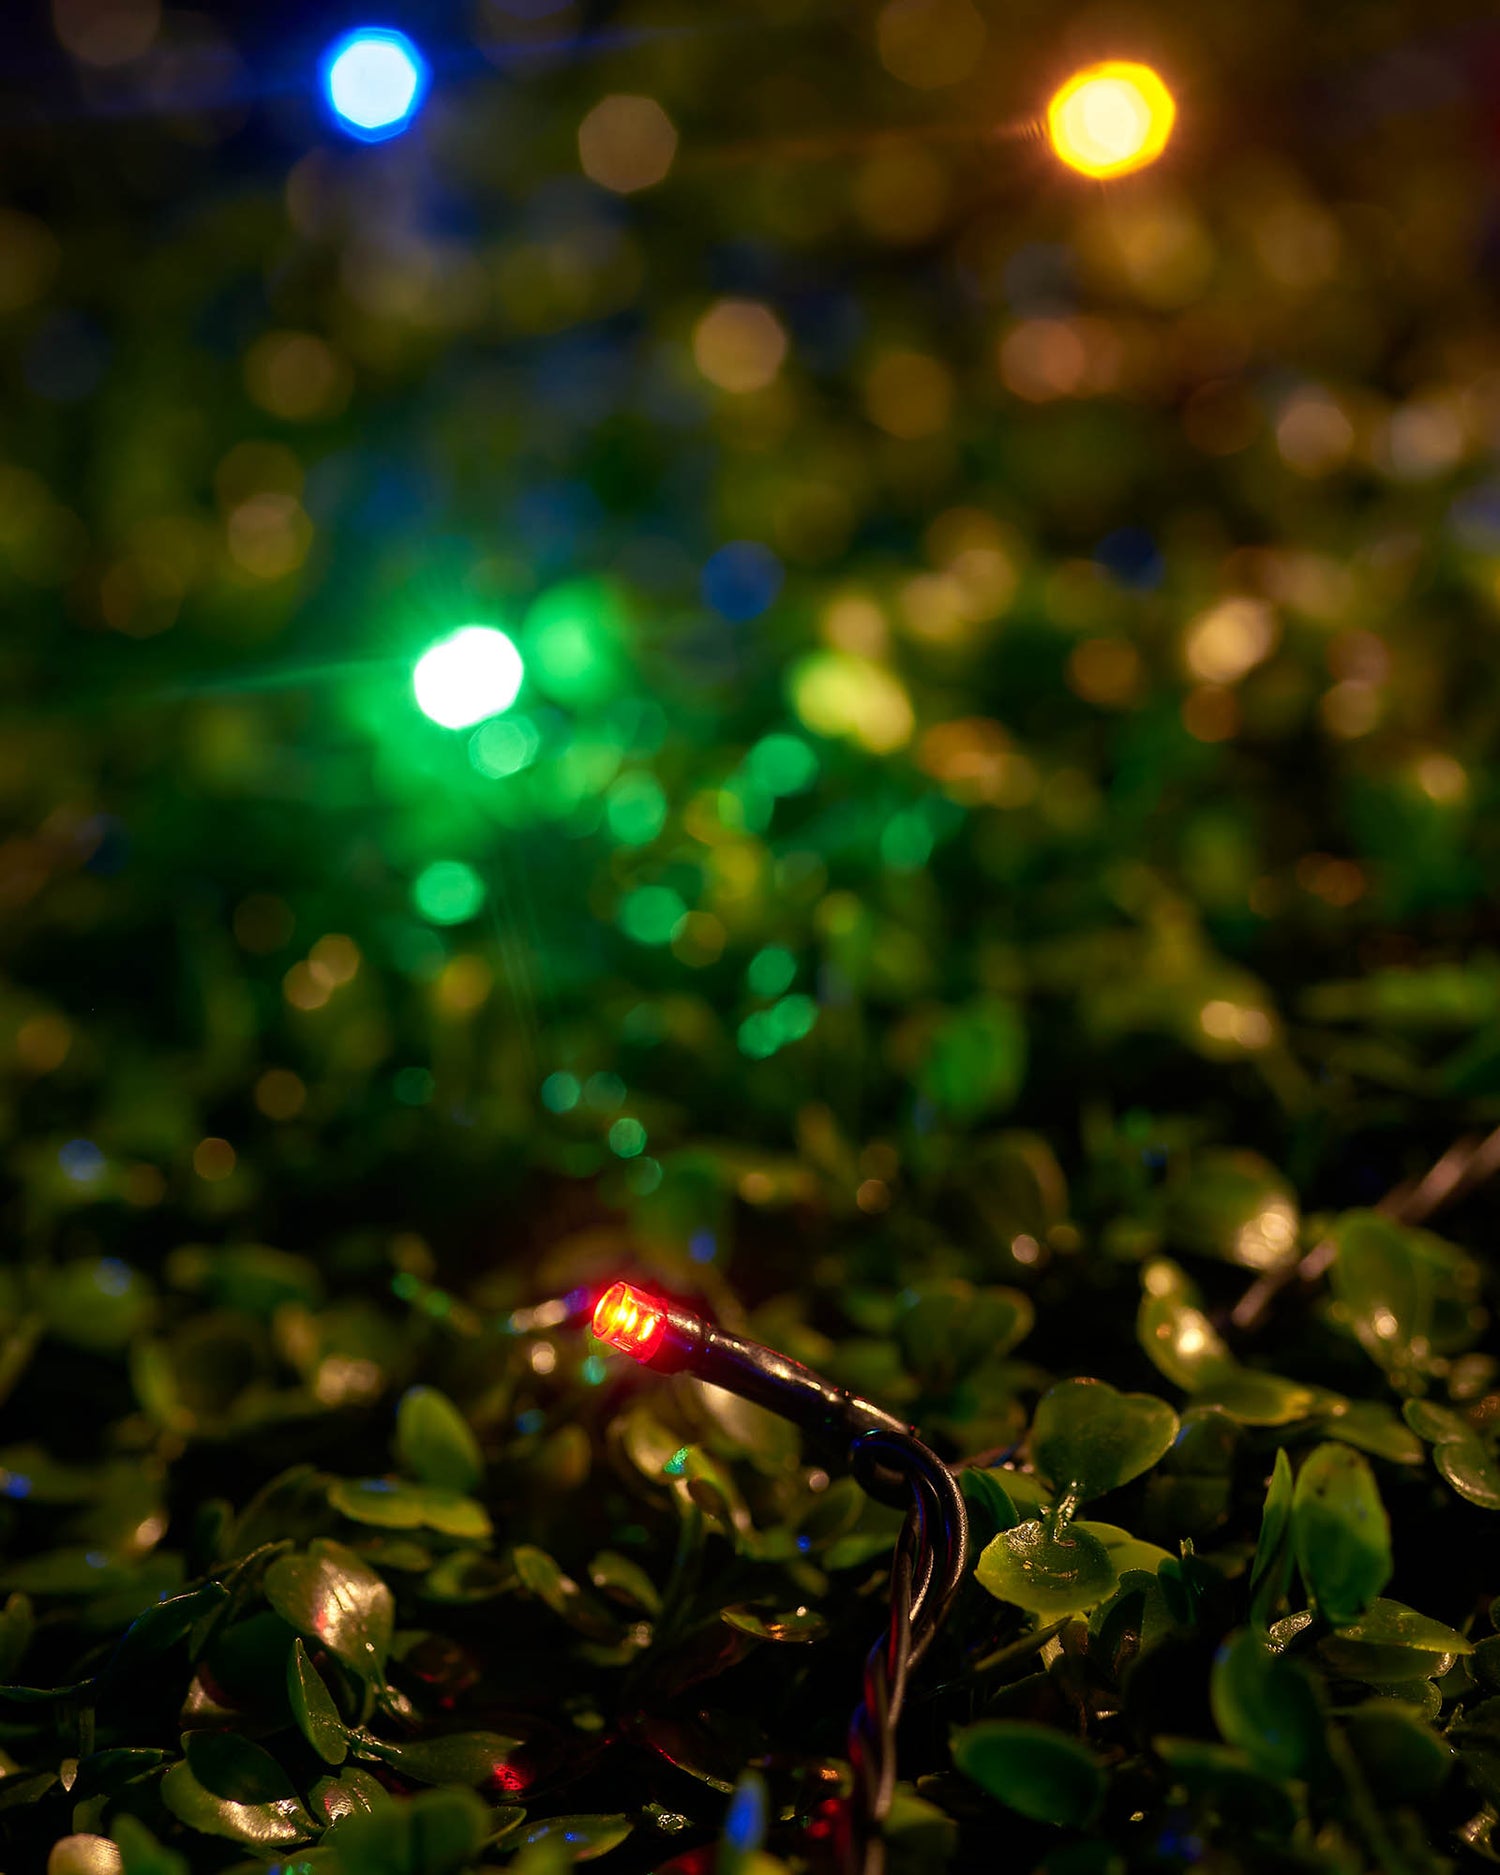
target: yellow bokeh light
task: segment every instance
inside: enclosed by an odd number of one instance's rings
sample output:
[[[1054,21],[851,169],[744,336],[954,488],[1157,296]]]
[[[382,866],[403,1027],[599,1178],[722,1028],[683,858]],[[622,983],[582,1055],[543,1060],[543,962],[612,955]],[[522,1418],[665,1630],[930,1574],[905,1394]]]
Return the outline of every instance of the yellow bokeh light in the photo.
[[[583,120],[577,133],[581,166],[590,179],[615,193],[630,194],[655,185],[667,176],[677,150],[678,134],[662,106],[651,97],[616,93],[601,100]]]
[[[758,302],[724,298],[711,307],[697,322],[692,337],[693,358],[702,376],[719,388],[738,395],[765,389],[777,377],[789,347],[786,331],[770,308]]]
[[[1076,73],[1054,94],[1047,108],[1047,132],[1055,154],[1065,164],[1089,177],[1112,178],[1144,167],[1160,156],[1170,137],[1176,114],[1175,102],[1159,75],[1147,65],[1111,60]]]

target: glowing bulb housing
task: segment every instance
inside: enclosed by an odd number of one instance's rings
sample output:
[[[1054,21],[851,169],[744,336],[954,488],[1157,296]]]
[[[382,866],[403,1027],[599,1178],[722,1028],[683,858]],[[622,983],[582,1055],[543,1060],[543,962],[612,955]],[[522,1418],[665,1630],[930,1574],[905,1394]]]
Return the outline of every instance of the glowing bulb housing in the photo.
[[[1161,155],[1173,131],[1177,104],[1159,74],[1147,65],[1125,61],[1109,61],[1081,70],[1066,81],[1052,97],[1047,108],[1047,135],[1056,156],[1069,167],[1092,178],[1111,179],[1145,167]]]
[[[449,730],[467,728],[507,711],[518,695],[524,678],[524,662],[514,643],[505,632],[483,625],[466,625],[430,647],[419,659],[413,671],[413,690],[418,706],[430,720]]]
[[[649,1361],[660,1347],[667,1330],[667,1314],[664,1306],[624,1282],[615,1282],[600,1298],[593,1314],[592,1331],[595,1337],[640,1361]]]
[[[323,88],[335,120],[344,133],[364,142],[383,141],[400,134],[409,125],[421,105],[428,83],[428,66],[415,45],[406,35],[392,28],[364,27],[347,34],[329,48],[322,63]]]

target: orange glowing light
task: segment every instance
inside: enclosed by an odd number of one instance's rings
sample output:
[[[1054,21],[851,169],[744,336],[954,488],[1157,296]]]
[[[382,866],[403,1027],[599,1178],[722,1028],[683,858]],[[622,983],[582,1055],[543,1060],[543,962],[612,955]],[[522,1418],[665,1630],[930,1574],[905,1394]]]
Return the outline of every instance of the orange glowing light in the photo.
[[[617,1282],[604,1292],[595,1309],[592,1325],[593,1336],[642,1361],[649,1360],[659,1347],[666,1330],[666,1316],[660,1305],[626,1283]]]
[[[1055,153],[1064,164],[1089,177],[1112,178],[1143,167],[1160,156],[1170,138],[1176,115],[1175,101],[1159,75],[1149,66],[1126,61],[1109,61],[1076,73],[1054,94],[1047,107],[1047,133]]]

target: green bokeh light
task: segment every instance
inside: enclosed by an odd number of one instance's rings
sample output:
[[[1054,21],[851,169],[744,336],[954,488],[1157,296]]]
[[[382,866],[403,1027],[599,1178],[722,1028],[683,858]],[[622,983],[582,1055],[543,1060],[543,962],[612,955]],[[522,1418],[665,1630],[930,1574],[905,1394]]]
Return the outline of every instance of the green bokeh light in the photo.
[[[809,1033],[817,1021],[818,1007],[813,998],[804,994],[793,994],[785,997],[768,1012],[780,1041],[786,1043],[800,1039]]]
[[[462,924],[477,913],[485,900],[485,887],[478,873],[462,861],[440,860],[432,863],[419,874],[412,888],[412,898],[417,911],[432,923],[446,925]]]
[[[552,700],[572,708],[587,708],[603,703],[617,690],[624,672],[623,643],[626,627],[623,605],[612,587],[598,580],[576,580],[561,584],[540,595],[528,612],[524,633],[528,666],[538,687]]]
[[[665,822],[667,807],[665,794],[653,776],[641,771],[634,771],[619,777],[610,788],[606,800],[606,816],[611,833],[625,845],[644,845],[656,838]]]
[[[747,968],[746,976],[749,987],[755,995],[769,998],[778,996],[788,989],[795,978],[797,965],[794,955],[783,946],[767,946],[755,954]]]
[[[523,659],[509,636],[496,628],[471,624],[453,632],[430,647],[417,662],[413,672],[413,688],[419,708],[432,721],[450,730],[469,727],[510,708],[519,691],[524,675]]]
[[[469,760],[477,772],[491,779],[502,779],[519,772],[534,760],[540,747],[540,736],[534,724],[525,716],[516,715],[485,723],[474,732],[469,743]]]
[[[565,1071],[558,1071],[549,1075],[542,1084],[541,1097],[543,1104],[549,1111],[559,1114],[567,1112],[576,1107],[581,1096],[581,1086],[576,1076]]]
[[[618,926],[627,936],[644,945],[663,945],[668,943],[688,909],[679,894],[667,887],[645,886],[628,893],[621,901],[617,914]]]
[[[598,1111],[614,1111],[624,1103],[627,1091],[625,1083],[618,1075],[608,1071],[600,1071],[590,1075],[582,1090],[585,1104]]]
[[[809,744],[794,734],[778,732],[764,737],[752,747],[745,760],[745,769],[759,785],[774,795],[788,795],[804,791],[816,781],[819,770],[818,758]]]
[[[812,996],[793,994],[783,998],[768,1010],[754,1012],[740,1024],[737,1039],[741,1052],[753,1059],[765,1059],[790,1043],[801,1039],[809,1033],[817,1021],[818,1007]]]
[[[643,1152],[647,1141],[647,1131],[639,1119],[629,1116],[622,1116],[611,1125],[608,1132],[608,1141],[612,1151],[621,1158],[636,1158]]]
[[[739,1027],[737,1039],[741,1052],[753,1059],[763,1059],[773,1054],[780,1045],[780,1039],[771,1011],[758,1011],[746,1018]]]

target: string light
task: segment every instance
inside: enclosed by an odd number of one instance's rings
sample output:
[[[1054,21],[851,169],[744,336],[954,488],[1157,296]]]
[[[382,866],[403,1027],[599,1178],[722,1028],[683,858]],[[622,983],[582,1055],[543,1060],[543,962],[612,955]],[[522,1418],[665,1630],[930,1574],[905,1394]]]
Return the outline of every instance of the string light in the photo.
[[[891,1618],[865,1663],[864,1694],[850,1724],[849,1755],[855,1781],[843,1856],[849,1875],[883,1875],[884,1857],[881,1830],[896,1784],[896,1736],[910,1677],[931,1644],[965,1577],[969,1546],[965,1501],[953,1472],[899,1419],[764,1345],[733,1336],[689,1310],[620,1281],[604,1290],[591,1317],[594,1337],[661,1372],[687,1372],[797,1424],[825,1461],[846,1468],[875,1499],[907,1510],[890,1574]],[[687,1448],[664,1468],[670,1477],[687,1463]]]
[[[618,1281],[601,1296],[592,1319],[592,1331],[595,1337],[638,1360],[648,1361],[659,1347],[666,1330],[666,1317],[649,1299],[626,1283]]]
[[[413,674],[413,688],[419,707],[430,720],[449,729],[469,728],[508,709],[518,695],[524,675],[523,659],[512,640],[502,630],[480,625],[467,625],[432,645],[417,662]]]
[[[341,129],[363,142],[389,140],[407,128],[420,106],[428,84],[427,64],[411,40],[403,33],[390,28],[365,27],[345,35],[330,48],[322,64],[325,94]]]
[[[1110,61],[1078,71],[1054,94],[1047,108],[1047,133],[1055,154],[1064,164],[1089,177],[1114,179],[1156,161],[1167,145],[1176,117],[1176,103],[1162,79],[1150,66],[1124,61]]]

